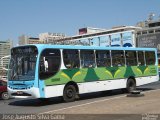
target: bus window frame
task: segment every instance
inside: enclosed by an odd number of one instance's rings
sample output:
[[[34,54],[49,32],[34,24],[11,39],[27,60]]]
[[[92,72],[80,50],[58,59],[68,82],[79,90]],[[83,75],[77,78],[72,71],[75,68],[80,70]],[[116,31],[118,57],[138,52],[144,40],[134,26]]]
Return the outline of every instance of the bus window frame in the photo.
[[[146,66],[152,65],[156,65],[156,58],[155,51],[145,51],[145,60]],[[146,52],[153,52],[154,54],[154,64],[147,64],[148,59],[146,59]]]
[[[63,62],[66,69],[71,69],[80,68],[80,63],[79,54],[79,50],[77,49],[62,49],[62,53],[61,53],[63,58],[62,61],[63,59],[62,63]],[[68,50],[73,51],[73,50],[77,52],[78,54],[77,58],[78,57],[77,59],[78,61],[78,67],[74,67],[68,68],[65,63],[64,52],[64,51]]]
[[[97,64],[96,57],[96,50],[94,48],[94,58],[95,64],[95,68],[97,68]]]
[[[138,54],[138,51],[136,51],[137,56],[136,54],[137,58],[137,66],[139,66]]]
[[[147,51],[143,51],[144,57],[144,63],[146,67],[146,59],[145,52]]]
[[[96,59],[95,53],[95,49],[80,49],[80,68],[97,68]],[[81,51],[92,51],[94,56],[94,60],[93,60],[95,65],[91,67],[82,67],[81,60],[82,62],[81,55]]]
[[[136,53],[139,53],[135,50],[125,50],[125,64],[126,66],[130,66],[128,65],[127,65],[127,61],[126,52],[134,52],[136,55],[135,60],[136,58],[136,64],[135,65],[129,65],[131,66],[138,66],[138,54]]]
[[[112,66],[110,67],[117,67],[126,66],[125,55],[125,50],[118,50],[114,49],[116,50],[111,50],[111,54],[112,62]],[[112,51],[123,51],[123,55],[122,53],[123,57],[123,61],[124,63],[120,65],[116,65],[118,66],[113,65],[113,58]]]
[[[143,50],[138,50],[137,53],[138,61],[138,66],[146,66],[145,53],[145,51]],[[144,65],[139,64],[139,53],[138,55],[139,52],[143,52],[143,55]]]
[[[51,77],[52,77],[56,75],[60,70],[62,65],[62,55],[61,57],[62,53],[60,47],[59,49],[57,48],[46,48],[44,49],[40,52],[39,57],[38,70],[38,80],[44,80],[44,81],[50,78],[50,77],[45,78],[46,79],[41,79],[40,76],[40,65],[41,59],[40,61],[43,51],[44,51],[49,49],[54,50],[52,49],[59,50],[60,56],[59,54],[60,60],[60,64],[58,69],[56,73],[52,76]],[[37,57],[37,59],[38,59],[38,58]]]
[[[111,57],[111,50],[95,50],[95,55],[96,59],[95,57],[96,63],[96,65],[98,69],[97,62],[97,56],[98,52],[103,52],[107,53],[108,51],[109,55],[109,58],[106,58],[110,60],[110,65],[108,66],[103,65],[105,66],[98,66],[101,67],[112,67],[112,63],[111,60],[112,62]]]
[[[79,57],[80,67],[78,68],[82,69],[81,61],[80,50],[81,49],[77,49],[78,51]]]

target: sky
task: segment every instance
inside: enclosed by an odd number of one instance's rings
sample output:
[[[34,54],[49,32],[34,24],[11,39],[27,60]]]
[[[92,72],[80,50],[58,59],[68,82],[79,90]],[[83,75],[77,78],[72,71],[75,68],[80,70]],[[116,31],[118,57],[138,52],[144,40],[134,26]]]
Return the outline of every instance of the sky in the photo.
[[[87,27],[91,27],[108,29],[114,26],[127,25],[134,26],[137,22],[147,20],[149,13],[155,13],[157,20],[160,15],[160,0],[0,0],[0,40],[12,39],[16,44],[18,40],[18,37],[23,34],[33,37],[37,37],[41,33],[47,32],[58,33],[64,33],[69,36],[77,35],[79,28]]]

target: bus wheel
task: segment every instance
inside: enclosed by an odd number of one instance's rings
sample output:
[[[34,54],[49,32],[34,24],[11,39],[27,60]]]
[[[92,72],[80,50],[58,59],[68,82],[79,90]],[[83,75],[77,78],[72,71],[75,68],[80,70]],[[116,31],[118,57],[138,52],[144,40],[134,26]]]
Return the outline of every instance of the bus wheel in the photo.
[[[67,85],[64,90],[63,94],[63,98],[65,102],[71,102],[75,100],[76,96],[76,89],[74,85]]]
[[[128,93],[129,93],[136,89],[136,83],[134,79],[130,78],[129,78],[127,82],[127,86],[126,89]]]
[[[8,100],[9,98],[9,96],[8,92],[3,92],[1,96],[3,100]]]

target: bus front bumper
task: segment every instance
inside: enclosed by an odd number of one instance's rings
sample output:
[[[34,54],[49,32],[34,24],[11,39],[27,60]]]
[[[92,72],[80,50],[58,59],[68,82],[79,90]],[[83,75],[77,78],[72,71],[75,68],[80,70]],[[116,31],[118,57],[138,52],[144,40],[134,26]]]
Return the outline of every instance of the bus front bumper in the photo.
[[[29,89],[21,89],[23,90],[12,89],[8,87],[8,92],[11,97],[18,98],[39,98],[40,97],[39,90],[38,88],[33,87]]]

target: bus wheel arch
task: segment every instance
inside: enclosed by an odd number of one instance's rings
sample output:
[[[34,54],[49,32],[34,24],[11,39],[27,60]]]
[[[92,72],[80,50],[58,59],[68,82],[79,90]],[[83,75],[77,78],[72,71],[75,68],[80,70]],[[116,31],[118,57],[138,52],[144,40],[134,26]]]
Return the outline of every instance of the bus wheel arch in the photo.
[[[131,76],[127,79],[126,86],[126,91],[129,93],[136,89],[136,81],[135,77]]]
[[[77,98],[79,93],[79,89],[77,83],[73,82],[75,81],[71,81],[67,83],[64,88],[63,93],[63,100],[66,102],[71,102],[75,101],[76,97]]]

